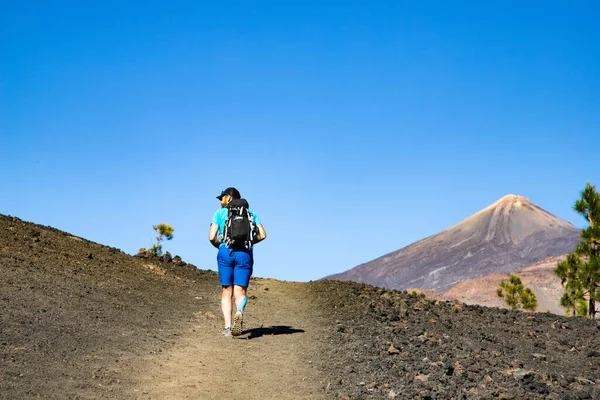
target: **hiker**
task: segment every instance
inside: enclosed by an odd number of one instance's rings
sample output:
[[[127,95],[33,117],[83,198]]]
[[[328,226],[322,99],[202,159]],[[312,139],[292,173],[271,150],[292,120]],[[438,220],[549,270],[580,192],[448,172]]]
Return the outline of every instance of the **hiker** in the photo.
[[[220,200],[221,208],[215,212],[211,223],[208,237],[210,242],[218,249],[217,261],[219,278],[222,289],[221,304],[225,322],[224,336],[239,336],[242,332],[243,311],[247,303],[246,293],[253,270],[253,245],[266,239],[266,232],[257,215],[249,209],[248,201],[241,199],[239,191],[233,187],[228,187],[216,198]],[[236,312],[231,325],[232,304],[232,294],[235,299]]]

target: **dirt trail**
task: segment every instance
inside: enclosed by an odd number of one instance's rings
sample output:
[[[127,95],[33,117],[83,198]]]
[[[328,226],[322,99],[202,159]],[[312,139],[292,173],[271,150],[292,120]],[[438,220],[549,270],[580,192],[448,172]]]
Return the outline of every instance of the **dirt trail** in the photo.
[[[196,318],[169,351],[145,359],[133,386],[142,399],[315,399],[323,396],[318,372],[312,359],[317,357],[315,343],[317,332],[323,329],[318,323],[319,318],[307,318],[313,311],[301,294],[305,292],[302,285],[271,280],[253,280],[248,293],[251,298],[246,309],[243,335],[237,338],[225,338],[221,334],[223,328],[218,296],[201,300],[207,304],[196,314]]]

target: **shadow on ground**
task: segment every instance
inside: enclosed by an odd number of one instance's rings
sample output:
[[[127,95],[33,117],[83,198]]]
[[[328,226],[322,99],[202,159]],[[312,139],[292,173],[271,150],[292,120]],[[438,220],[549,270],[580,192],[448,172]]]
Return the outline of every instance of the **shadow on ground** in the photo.
[[[262,327],[258,328],[254,328],[243,331],[243,334],[249,334],[247,339],[251,339],[260,337],[264,335],[282,335],[298,333],[304,333],[304,330],[300,329],[293,328],[289,326],[282,326],[278,325],[280,326]]]

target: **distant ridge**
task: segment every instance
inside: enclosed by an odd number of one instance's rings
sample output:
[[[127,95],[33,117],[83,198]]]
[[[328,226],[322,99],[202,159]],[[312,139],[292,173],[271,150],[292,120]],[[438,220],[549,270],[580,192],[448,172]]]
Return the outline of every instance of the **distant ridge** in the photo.
[[[573,250],[579,240],[579,229],[537,206],[523,196],[509,194],[448,229],[393,252],[338,274],[328,276],[323,279],[348,280],[393,289],[421,288],[438,291],[444,291],[461,282],[479,278],[497,272],[509,272],[548,257],[563,255]]]

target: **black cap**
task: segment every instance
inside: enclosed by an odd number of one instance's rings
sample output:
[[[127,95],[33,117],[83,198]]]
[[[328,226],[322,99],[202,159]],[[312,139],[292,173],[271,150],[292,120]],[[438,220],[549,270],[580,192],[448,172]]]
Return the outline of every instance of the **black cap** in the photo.
[[[217,199],[221,200],[223,197],[223,196],[227,195],[231,196],[235,199],[240,199],[241,197],[240,193],[236,188],[232,187],[229,187],[224,190],[223,190],[219,196],[217,196]]]

